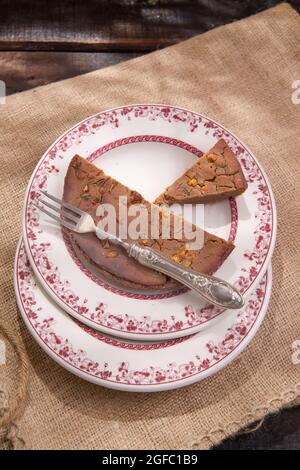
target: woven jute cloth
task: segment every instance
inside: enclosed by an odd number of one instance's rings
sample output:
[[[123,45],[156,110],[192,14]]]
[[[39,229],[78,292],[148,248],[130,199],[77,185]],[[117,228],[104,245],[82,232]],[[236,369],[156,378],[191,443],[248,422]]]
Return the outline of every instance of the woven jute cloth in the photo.
[[[299,192],[300,106],[292,102],[293,82],[300,79],[300,20],[298,14],[285,3],[277,7],[236,23],[218,28],[180,44],[122,64],[12,96],[0,107],[1,209],[1,320],[14,332],[17,344],[7,347],[7,364],[0,366],[0,389],[8,397],[4,414],[17,402],[20,406],[19,416],[10,417],[25,448],[72,449],[207,448],[255,421],[296,401],[300,393],[300,364],[292,362],[293,343],[300,338],[299,287],[300,196]],[[172,104],[198,111],[220,122],[241,138],[254,152],[267,171],[275,193],[278,211],[278,237],[273,262],[273,293],[267,316],[255,338],[237,360],[217,375],[185,389],[155,394],[132,394],[108,390],[80,380],[53,362],[37,345],[26,330],[16,307],[12,276],[14,255],[20,234],[22,201],[29,178],[38,160],[47,148],[57,137],[86,116],[114,106],[139,102]],[[20,397],[20,379],[26,382],[22,346],[26,348],[30,366],[29,391],[23,403]]]

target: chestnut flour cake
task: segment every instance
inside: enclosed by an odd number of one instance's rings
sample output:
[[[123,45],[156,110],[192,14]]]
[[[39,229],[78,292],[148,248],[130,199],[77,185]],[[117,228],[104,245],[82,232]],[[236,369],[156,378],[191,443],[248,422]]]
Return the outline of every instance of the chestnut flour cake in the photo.
[[[137,192],[130,189],[107,175],[103,171],[79,156],[74,156],[70,164],[65,179],[63,200],[77,207],[90,214],[96,223],[100,220],[96,214],[96,210],[100,203],[105,204],[110,203],[116,208],[117,222],[119,221],[119,196],[127,196],[128,206],[132,204],[142,204],[150,214],[152,205]],[[79,234],[74,232],[68,232],[68,234],[88,261],[98,268],[100,273],[119,285],[144,290],[166,289],[171,287],[178,286],[177,282],[161,273],[143,266],[124,252],[121,247],[115,246],[111,242],[99,240],[94,233]],[[233,250],[234,245],[214,235],[202,231],[204,238],[204,243],[202,248],[198,250],[186,250],[187,239],[162,239],[161,234],[155,239],[139,239],[139,243],[149,246],[173,260],[196,271],[207,273],[214,271],[229,254]],[[173,226],[175,215],[171,214],[171,226]],[[163,211],[159,210],[160,219],[164,216]],[[149,225],[151,220],[149,215]]]
[[[223,138],[217,142],[217,143],[210,151],[198,159],[196,163],[192,166],[160,195],[155,202],[158,204],[187,203],[199,203],[199,204],[211,202],[232,196],[237,196],[243,193],[247,188],[247,184],[240,165],[233,152]]]

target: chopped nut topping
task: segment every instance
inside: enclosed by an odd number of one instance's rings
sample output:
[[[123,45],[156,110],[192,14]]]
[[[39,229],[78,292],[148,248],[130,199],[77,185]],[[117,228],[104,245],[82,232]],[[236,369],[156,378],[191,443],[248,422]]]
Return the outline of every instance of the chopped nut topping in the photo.
[[[118,256],[118,252],[114,250],[112,250],[108,252],[106,256],[109,257],[116,257]]]
[[[189,186],[195,187],[198,183],[196,179],[197,178],[193,178],[189,180],[188,183]]]
[[[181,263],[183,259],[183,255],[184,256],[180,251],[179,253],[177,253],[173,255],[172,255],[171,259],[172,257],[173,261],[178,262],[176,263]]]
[[[212,162],[216,161],[217,157],[217,156],[213,154],[209,154],[207,157],[207,160],[211,162]]]
[[[193,262],[189,259],[185,259],[183,262],[183,265],[187,267],[191,267],[192,263]]]
[[[99,179],[93,182],[93,184],[98,186],[99,188],[103,186],[105,184],[106,180],[106,178],[99,178]]]
[[[117,182],[116,181],[112,183],[108,191],[108,193],[111,193],[112,189],[113,190],[117,184]]]

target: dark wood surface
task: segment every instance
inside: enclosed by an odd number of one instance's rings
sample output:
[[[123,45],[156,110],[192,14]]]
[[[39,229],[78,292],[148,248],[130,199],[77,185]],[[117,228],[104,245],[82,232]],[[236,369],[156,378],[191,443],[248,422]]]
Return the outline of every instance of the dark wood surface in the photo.
[[[37,0],[0,0],[0,49],[5,50],[26,50],[95,51],[123,52],[134,51],[148,51],[159,47],[163,47],[205,31],[213,27],[245,17],[279,3],[277,0],[159,0],[154,7],[148,0],[88,0],[84,1],[72,0],[44,2]],[[289,3],[297,5],[299,0],[293,0]]]
[[[0,52],[0,79],[6,82],[6,87],[7,95],[67,78],[95,70],[133,58],[140,54],[132,52],[126,53],[100,53],[63,52],[1,51]]]
[[[0,0],[0,80],[6,81],[7,95],[108,66],[175,43],[220,25],[235,21],[280,3],[276,0],[144,0],[90,0],[82,1],[72,0],[44,2],[37,0]],[[257,431],[236,436],[221,443],[216,449],[300,449],[300,407],[283,411],[275,416],[269,417]],[[300,0],[292,0],[288,2],[300,12]]]
[[[241,433],[233,438],[229,438],[213,449],[216,450],[286,450],[300,450],[300,406],[284,410],[277,414],[266,418],[262,425],[254,432]]]

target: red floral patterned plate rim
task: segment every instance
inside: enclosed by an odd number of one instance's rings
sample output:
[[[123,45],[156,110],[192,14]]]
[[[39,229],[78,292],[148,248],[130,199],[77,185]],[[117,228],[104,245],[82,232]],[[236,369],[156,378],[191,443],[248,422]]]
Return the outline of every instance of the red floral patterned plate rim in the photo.
[[[70,338],[62,336],[62,332],[57,332],[57,326],[62,320],[71,322],[72,329],[81,328],[51,301],[40,288],[36,281],[24,248],[24,244],[20,242],[18,246],[15,261],[14,280],[17,302],[24,321],[31,334],[44,351],[61,366],[79,377],[96,384],[110,388],[127,391],[150,392],[168,390],[186,386],[201,380],[218,372],[234,360],[246,347],[255,335],[265,316],[270,298],[272,281],[272,274],[270,265],[255,292],[251,293],[244,310],[235,313],[235,318],[224,329],[217,343],[213,340],[209,341],[202,335],[209,335],[208,331],[191,336],[183,342],[171,341],[171,344],[160,349],[148,347],[146,351],[142,351],[132,347],[130,343],[126,346],[116,344],[96,338],[98,359],[91,358],[80,344],[75,344]],[[144,360],[150,361],[150,365],[137,369],[132,369],[128,357],[135,353],[139,350],[139,361],[143,353],[142,365]],[[178,363],[174,362],[165,364],[158,362],[166,360],[162,356],[168,351],[172,358],[180,355]],[[183,357],[179,349],[189,342],[193,342],[193,353],[190,344],[188,347],[189,357]],[[64,334],[72,335],[71,329],[64,326]],[[206,351],[205,355],[199,353],[201,342]],[[76,333],[77,343],[83,341],[82,335]],[[47,305],[41,305],[41,297]],[[83,333],[91,338],[89,334],[80,329]],[[49,318],[48,309],[52,310]],[[121,348],[123,352],[117,352]],[[42,311],[46,308],[47,312]]]
[[[101,119],[107,120],[114,125],[118,126],[117,113],[128,116],[138,114],[147,116],[152,113],[151,120],[156,112],[162,118],[171,122],[168,116],[172,114],[172,119],[187,120],[191,133],[195,130],[199,124],[205,127],[206,133],[211,133],[214,138],[224,138],[232,144],[250,180],[257,178],[258,172],[260,180],[257,193],[262,194],[258,199],[261,206],[256,235],[256,244],[251,251],[245,252],[244,256],[250,260],[252,264],[237,280],[236,284],[244,294],[248,294],[264,274],[267,265],[272,255],[275,243],[276,233],[276,211],[274,199],[270,184],[261,166],[250,151],[239,139],[213,120],[195,112],[167,105],[144,104],[125,106],[98,113],[84,120],[69,130],[55,142],[53,146],[46,152],[38,164],[29,184],[25,201],[33,196],[36,188],[31,188],[35,172],[39,171],[42,164],[46,165],[45,161],[47,156],[49,157],[49,165],[55,169],[51,162],[51,158],[55,158],[57,150],[64,152],[74,140],[83,138],[85,134],[89,134],[89,125],[92,128],[102,126]],[[70,311],[71,307],[68,305],[67,309],[87,324],[105,332],[125,337],[143,336],[153,339],[153,335],[159,336],[174,337],[182,334],[182,327],[179,332],[173,320],[169,326],[163,319],[158,330],[156,323],[153,330],[147,325],[142,324],[136,328],[135,324],[138,319],[134,319],[134,325],[124,327],[127,323],[127,314],[117,314],[117,328],[113,328],[106,318],[106,313],[101,305],[98,312],[88,312],[86,315],[84,306],[77,308],[83,308],[82,312],[78,310]],[[27,220],[25,207],[24,232],[26,248],[36,273],[39,275],[38,268],[34,264],[26,229]],[[195,332],[195,319],[193,325],[189,325],[185,334]],[[92,316],[101,318],[100,323],[95,323]],[[203,322],[197,323],[196,328],[202,327]],[[190,313],[195,317],[193,309]]]

